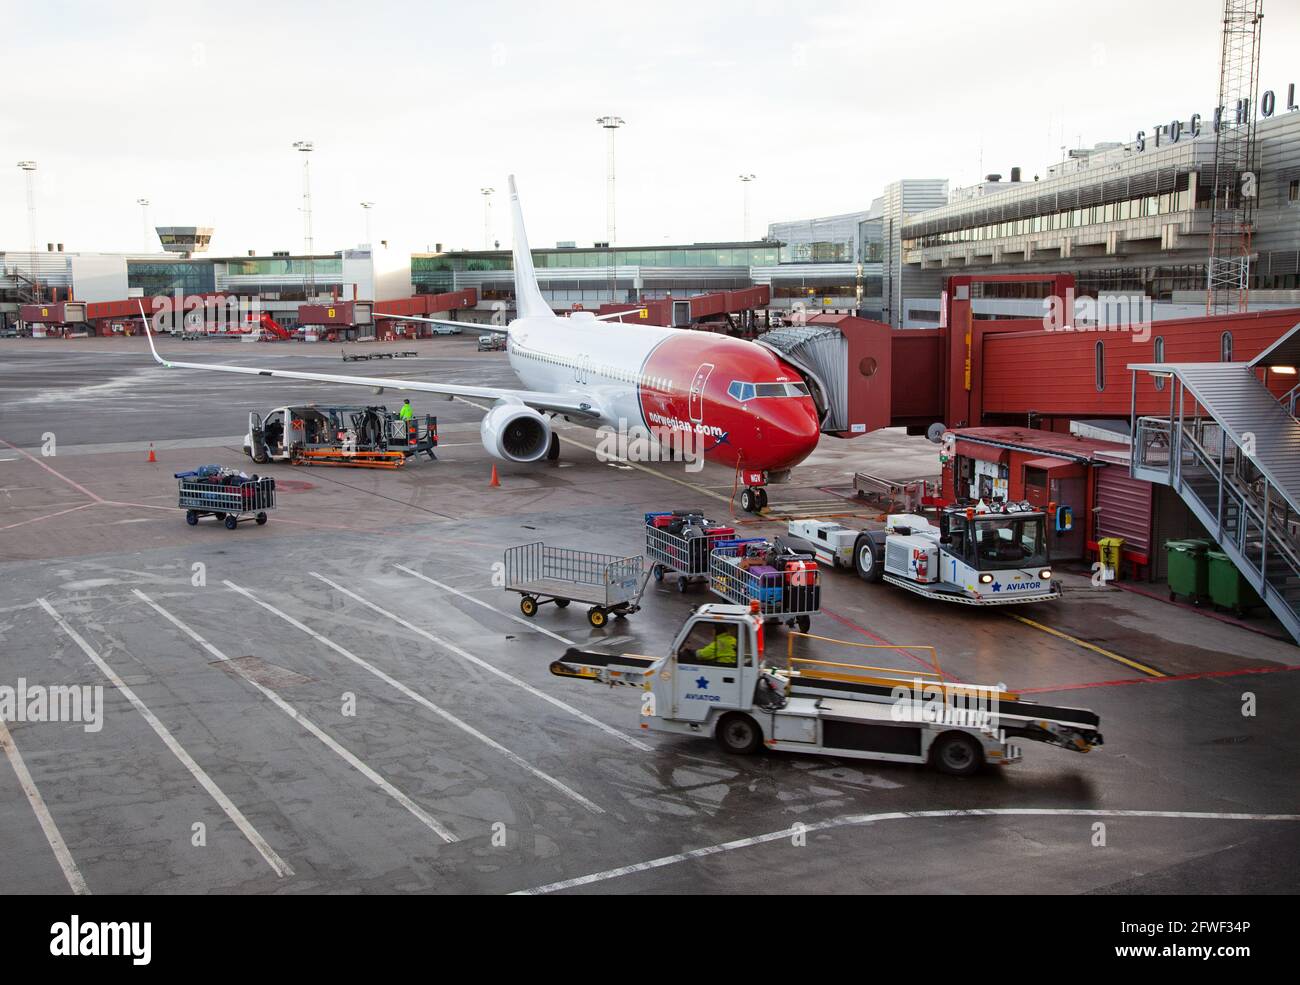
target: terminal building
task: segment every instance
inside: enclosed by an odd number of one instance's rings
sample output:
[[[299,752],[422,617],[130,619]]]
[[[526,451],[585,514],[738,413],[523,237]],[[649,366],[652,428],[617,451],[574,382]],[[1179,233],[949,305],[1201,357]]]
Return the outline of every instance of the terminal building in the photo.
[[[904,292],[902,310],[889,323],[903,327],[937,325],[941,278],[968,271],[992,274],[1073,274],[1080,296],[1139,295],[1158,303],[1155,317],[1178,317],[1204,310],[1215,144],[1210,125],[1188,120],[1159,127],[1128,143],[1112,143],[1070,151],[1066,159],[1028,180],[1014,167],[1007,182],[994,173],[978,184],[954,190],[950,202],[907,217],[900,231],[900,268],[925,290]],[[1252,240],[1251,307],[1300,303],[1300,111],[1258,120],[1256,138],[1259,173]],[[1042,284],[986,285],[976,317],[1022,316],[1040,304],[997,304],[1041,296]]]
[[[1196,118],[1155,127],[1131,141],[1075,150],[1031,176],[1017,168],[950,192],[947,179],[899,179],[887,185],[860,211],[771,223],[762,240],[648,246],[562,243],[533,251],[543,295],[560,311],[769,287],[768,323],[796,314],[850,313],[901,329],[936,326],[946,278],[963,273],[1025,275],[1020,282],[982,283],[973,304],[974,317],[982,319],[1040,315],[1048,275],[1071,274],[1079,296],[1137,295],[1155,302],[1154,318],[1187,317],[1204,310],[1214,139],[1211,126]],[[207,257],[211,227],[173,226],[157,228],[163,252],[155,254],[66,253],[54,242],[43,252],[0,252],[0,324],[14,321],[19,304],[33,300],[38,283],[44,299],[113,300],[175,293],[256,295],[277,320],[292,328],[300,303],[336,300],[381,301],[474,290],[477,310],[461,316],[480,319],[513,300],[510,253],[500,249],[404,253],[383,243],[308,257],[291,255]],[[1300,115],[1288,100],[1275,102],[1276,113],[1257,120],[1256,141],[1259,166],[1250,286],[1252,309],[1300,304]]]

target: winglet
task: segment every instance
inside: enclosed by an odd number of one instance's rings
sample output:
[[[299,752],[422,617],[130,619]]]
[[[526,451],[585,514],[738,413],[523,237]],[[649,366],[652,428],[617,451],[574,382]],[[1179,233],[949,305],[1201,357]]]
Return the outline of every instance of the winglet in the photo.
[[[138,306],[141,314],[145,332],[147,337],[154,360],[163,366],[169,365],[162,359],[157,350],[149,326],[149,319],[145,312],[142,301],[138,301]]]
[[[540,316],[554,316],[552,309],[544,299],[538,286],[526,233],[514,175],[509,175],[508,182],[513,224],[513,262],[517,313],[519,317]]]

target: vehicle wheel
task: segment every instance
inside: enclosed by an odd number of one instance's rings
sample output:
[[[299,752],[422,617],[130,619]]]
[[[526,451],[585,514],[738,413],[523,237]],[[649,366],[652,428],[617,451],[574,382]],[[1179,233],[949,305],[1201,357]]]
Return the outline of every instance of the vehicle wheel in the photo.
[[[761,487],[757,489],[757,493],[759,501],[759,510],[765,509],[768,505],[768,495],[765,488]]]
[[[875,543],[867,535],[859,538],[855,548],[855,569],[861,578],[872,583],[881,582],[883,573],[883,558]]]
[[[238,522],[235,516],[231,515],[227,515],[224,520],[225,527],[230,530],[236,530]]]
[[[188,510],[186,514],[186,523],[192,526],[197,524],[199,519],[198,514],[195,510]]]
[[[615,618],[621,620],[626,618],[628,614],[625,610],[620,609],[613,612]]]
[[[553,602],[557,607],[561,609],[567,608],[570,603],[570,599],[557,599]]]
[[[679,576],[676,583],[678,592],[683,594],[686,593],[689,587],[689,580],[682,576]]]
[[[758,500],[754,490],[751,488],[747,487],[741,492],[740,499],[740,506],[744,512],[755,513],[758,511]]]
[[[715,738],[725,751],[739,755],[750,755],[757,751],[762,742],[762,730],[750,716],[740,713],[729,713],[721,718],[715,730]]]
[[[256,523],[259,525],[263,525],[267,522],[268,518],[266,512],[259,512],[256,516]]]
[[[796,623],[799,631],[803,633],[808,633],[811,625],[810,617],[806,615],[801,615],[796,618]]]
[[[603,627],[607,621],[607,613],[602,609],[598,607],[593,607],[588,612],[588,619],[591,625],[596,628]]]
[[[929,756],[930,763],[942,772],[952,775],[967,776],[976,773],[984,762],[983,751],[979,743],[970,735],[959,732],[946,732],[932,744]]]
[[[526,616],[531,617],[535,616],[538,609],[538,604],[536,598],[526,595],[521,598],[520,607],[522,613]]]
[[[226,514],[222,512],[218,512],[213,514],[218,521],[224,521],[226,517]]]
[[[550,443],[546,457],[548,461],[557,461],[560,457],[560,441],[557,434],[552,433]]]
[[[255,463],[261,465],[267,463],[268,459],[265,454],[250,454],[250,456]]]
[[[657,563],[652,566],[652,575],[654,580],[658,583],[663,581],[664,577],[664,567]]]

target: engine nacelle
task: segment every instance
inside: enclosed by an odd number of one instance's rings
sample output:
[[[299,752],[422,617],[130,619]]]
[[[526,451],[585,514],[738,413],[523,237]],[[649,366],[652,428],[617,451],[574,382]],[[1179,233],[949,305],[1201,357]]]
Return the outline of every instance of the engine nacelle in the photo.
[[[544,458],[549,451],[552,438],[552,430],[548,417],[525,405],[499,402],[491,408],[481,422],[481,439],[487,451],[496,458],[514,462],[533,462]]]

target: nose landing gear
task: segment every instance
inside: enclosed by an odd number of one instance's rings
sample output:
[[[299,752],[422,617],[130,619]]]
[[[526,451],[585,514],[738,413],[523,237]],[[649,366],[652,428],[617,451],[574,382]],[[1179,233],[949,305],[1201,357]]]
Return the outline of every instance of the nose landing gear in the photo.
[[[742,478],[746,484],[740,495],[740,505],[743,511],[756,514],[768,506],[768,498],[765,487],[767,479],[766,473],[759,471],[745,471]]]

